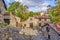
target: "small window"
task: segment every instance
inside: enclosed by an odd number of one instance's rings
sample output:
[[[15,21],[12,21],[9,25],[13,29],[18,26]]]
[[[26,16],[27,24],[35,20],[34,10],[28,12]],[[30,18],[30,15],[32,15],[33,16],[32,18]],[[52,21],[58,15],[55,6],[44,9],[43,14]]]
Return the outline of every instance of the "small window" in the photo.
[[[47,21],[47,19],[44,20]]]
[[[60,34],[58,34],[59,35],[60,37]]]
[[[29,19],[32,20],[32,18]]]
[[[30,23],[30,27],[33,28],[33,23]]]
[[[39,31],[42,31],[42,27],[39,27]]]
[[[38,20],[41,21],[41,19]]]
[[[9,38],[6,38],[6,40],[9,40]]]
[[[50,39],[50,35],[48,35],[48,39]]]
[[[47,27],[46,26],[46,31],[49,32],[49,28]]]
[[[41,26],[41,23],[39,23],[39,26]]]
[[[10,24],[10,19],[4,19],[4,21],[5,23]]]
[[[1,10],[0,8],[0,12],[1,14]]]
[[[23,25],[26,26],[26,24]]]

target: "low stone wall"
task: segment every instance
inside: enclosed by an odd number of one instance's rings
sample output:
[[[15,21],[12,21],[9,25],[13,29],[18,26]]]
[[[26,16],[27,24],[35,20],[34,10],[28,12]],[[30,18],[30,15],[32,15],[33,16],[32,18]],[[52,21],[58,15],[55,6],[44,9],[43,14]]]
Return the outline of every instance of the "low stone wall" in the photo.
[[[8,27],[0,29],[0,40],[29,40],[29,37],[28,36],[19,34],[20,28],[11,27]]]

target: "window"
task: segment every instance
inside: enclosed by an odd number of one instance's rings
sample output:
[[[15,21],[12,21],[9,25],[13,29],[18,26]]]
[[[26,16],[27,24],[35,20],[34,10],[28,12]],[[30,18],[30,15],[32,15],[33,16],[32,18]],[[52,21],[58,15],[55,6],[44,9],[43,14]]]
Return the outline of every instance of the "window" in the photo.
[[[47,19],[44,20],[47,21]]]
[[[46,26],[46,31],[49,32],[49,28],[47,27]]]
[[[23,25],[26,26],[26,24]]]
[[[58,34],[59,35],[60,37],[60,34]]]
[[[38,20],[41,21],[41,19]]]
[[[0,8],[0,12],[1,14],[1,10]]]
[[[48,39],[50,39],[50,35],[48,35]]]
[[[33,28],[33,23],[30,23],[30,27]]]
[[[32,18],[29,19],[32,20]]]
[[[4,19],[4,21],[5,23],[10,24],[10,19]]]
[[[39,31],[42,31],[42,27],[39,27]]]
[[[39,26],[41,26],[41,23],[39,23]]]
[[[6,38],[6,40],[9,40],[9,38]]]

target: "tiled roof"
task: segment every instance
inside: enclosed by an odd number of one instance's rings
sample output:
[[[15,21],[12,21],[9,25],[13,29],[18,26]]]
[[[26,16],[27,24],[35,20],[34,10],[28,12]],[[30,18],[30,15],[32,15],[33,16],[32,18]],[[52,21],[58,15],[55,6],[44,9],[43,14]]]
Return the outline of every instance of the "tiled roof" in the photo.
[[[59,35],[60,33],[60,24],[55,23],[51,23],[50,25]]]
[[[49,27],[50,27],[56,32],[58,33],[56,34],[60,34],[60,30],[60,25],[59,24],[52,23],[48,23],[42,26],[43,27],[47,25],[49,25]],[[57,26],[58,25],[59,25],[59,27]]]
[[[41,19],[50,19],[50,17],[48,16],[42,15],[44,16],[37,16],[34,18]]]
[[[60,33],[60,24],[54,23],[54,27],[56,31]]]

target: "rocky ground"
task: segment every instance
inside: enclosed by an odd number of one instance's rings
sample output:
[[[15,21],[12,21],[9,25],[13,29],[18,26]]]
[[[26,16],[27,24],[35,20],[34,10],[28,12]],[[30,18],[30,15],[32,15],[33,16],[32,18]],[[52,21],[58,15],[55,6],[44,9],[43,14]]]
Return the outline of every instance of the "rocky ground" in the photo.
[[[22,29],[20,28],[11,27],[7,27],[5,28],[1,28],[0,31],[0,40],[47,40],[47,38],[46,38],[41,34],[39,34],[36,30],[28,29],[24,29],[23,33],[24,31],[25,33],[24,34],[20,34],[20,33]]]

